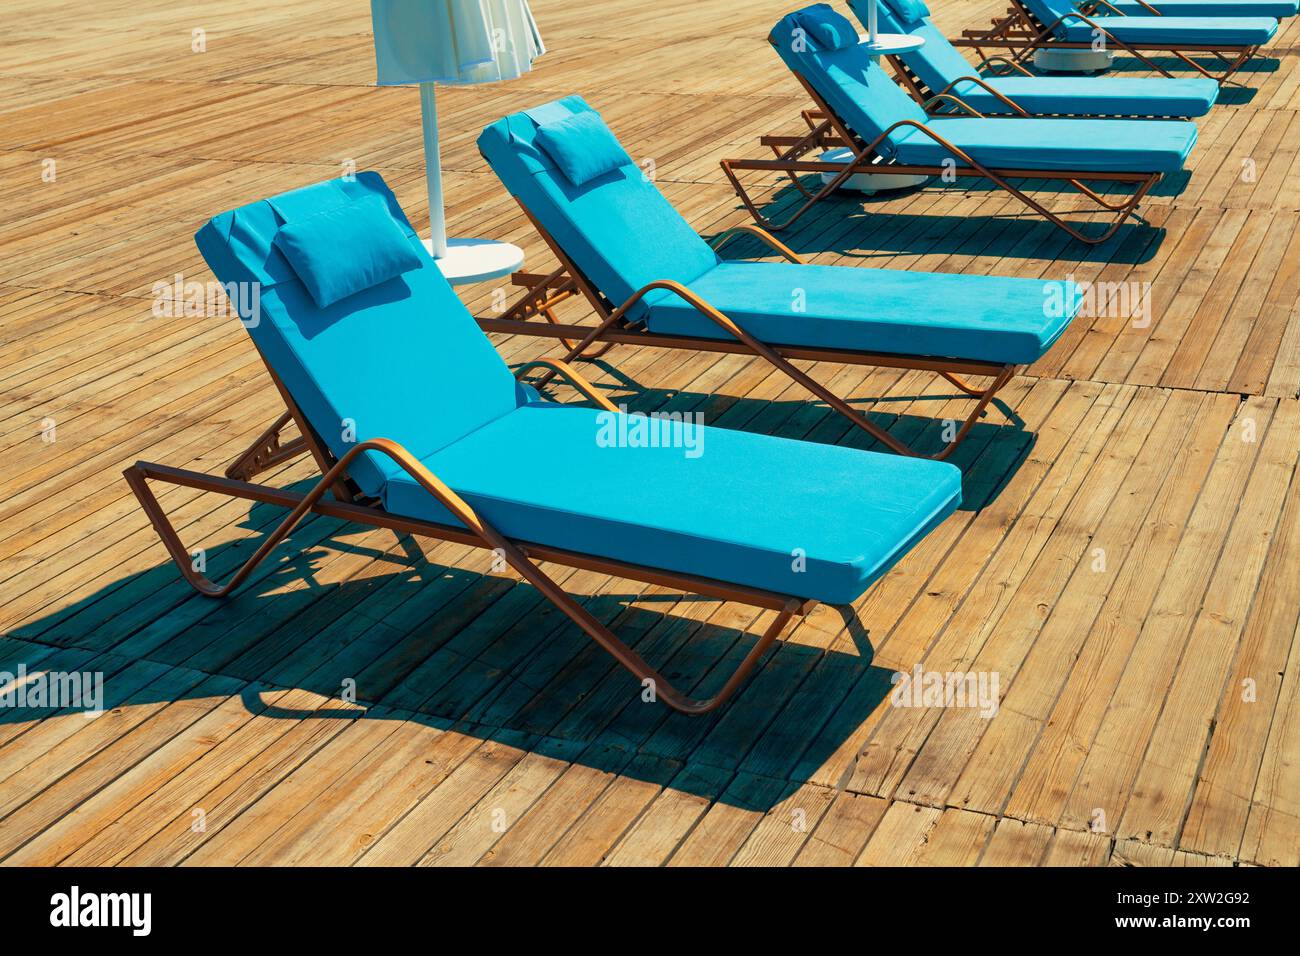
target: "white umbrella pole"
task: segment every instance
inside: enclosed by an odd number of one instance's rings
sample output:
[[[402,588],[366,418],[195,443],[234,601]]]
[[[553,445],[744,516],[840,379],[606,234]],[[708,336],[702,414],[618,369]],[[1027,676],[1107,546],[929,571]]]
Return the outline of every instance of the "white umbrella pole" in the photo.
[[[430,242],[432,255],[436,258],[442,258],[448,255],[440,162],[435,94],[435,84],[431,82],[420,83],[426,178],[430,224]]]
[[[869,42],[875,44],[877,40],[877,4],[878,0],[870,0],[868,8],[868,26]]]

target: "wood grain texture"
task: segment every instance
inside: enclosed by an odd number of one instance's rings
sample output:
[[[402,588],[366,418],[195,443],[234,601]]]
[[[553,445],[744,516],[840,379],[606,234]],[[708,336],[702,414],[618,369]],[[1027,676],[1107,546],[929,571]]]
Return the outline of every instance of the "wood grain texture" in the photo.
[[[418,229],[428,226],[416,91],[375,87],[367,7],[347,0],[55,3],[11,0],[0,16],[0,671],[102,673],[104,714],[31,707],[0,711],[0,863],[113,865],[1300,865],[1300,168],[1300,18],[1285,23],[1263,58],[1203,121],[1187,172],[1164,183],[1142,206],[1146,220],[1096,248],[1080,248],[1005,197],[972,184],[824,203],[781,238],[814,263],[1093,282],[1099,304],[1003,392],[1019,424],[994,409],[956,454],[967,502],[846,612],[820,607],[769,653],[752,682],[715,718],[690,720],[641,702],[634,683],[535,592],[476,551],[312,518],[225,603],[197,597],[174,571],[119,474],[138,457],[215,473],[279,413],[277,398],[245,334],[221,315],[154,315],[155,284],[209,279],[191,236],[215,212],[359,167],[382,172]],[[723,157],[760,157],[759,135],[798,131],[801,92],[763,40],[789,2],[608,0],[593,19],[588,0],[534,0],[549,53],[517,83],[439,91],[449,232],[496,236],[522,245],[535,272],[552,259],[474,148],[479,129],[507,112],[580,91],[692,225],[706,237],[748,220],[717,165]],[[620,348],[582,372],[632,410],[700,412],[711,425],[866,448],[870,440],[762,364],[737,356]],[[580,602],[690,693],[707,694],[748,647],[756,612],[580,571],[550,569]],[[924,443],[964,406],[940,380],[916,372],[798,363],[903,441]],[[215,578],[239,565],[280,514],[170,487],[159,498]],[[997,675],[996,711],[891,703],[892,677],[915,668]],[[950,36],[1000,11],[1000,0],[931,2]],[[543,339],[495,338],[511,364],[555,354]],[[509,289],[492,283],[460,290],[471,310],[488,315]],[[266,476],[279,486],[310,479],[309,463],[296,460]],[[778,209],[794,201],[773,179],[766,195]],[[728,255],[765,255],[746,239]]]

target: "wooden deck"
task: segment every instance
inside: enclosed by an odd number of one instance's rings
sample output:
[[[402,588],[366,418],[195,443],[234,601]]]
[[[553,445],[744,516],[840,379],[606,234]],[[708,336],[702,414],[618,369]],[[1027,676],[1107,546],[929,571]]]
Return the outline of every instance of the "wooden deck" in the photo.
[[[375,88],[367,5],[349,0],[299,0],[270,4],[9,1],[0,21],[0,657],[0,670],[102,671],[107,714],[0,710],[0,860],[10,864],[1300,864],[1300,482],[1300,19],[1286,24],[1265,57],[1203,122],[1190,172],[1143,205],[1152,228],[1129,227],[1099,249],[1083,249],[993,191],[939,187],[882,201],[826,203],[786,239],[818,263],[1151,284],[1151,322],[1118,314],[1082,320],[1005,394],[1021,423],[992,414],[959,453],[968,503],[870,591],[849,617],[822,607],[802,622],[721,717],[690,720],[638,701],[636,684],[521,583],[491,571],[485,554],[310,519],[236,597],[221,604],[194,595],[180,579],[119,475],[137,457],[215,472],[278,413],[277,398],[244,333],[226,318],[152,316],[154,283],[209,278],[190,236],[210,214],[358,166],[383,172],[419,229],[427,225],[416,92]],[[550,259],[473,147],[479,129],[505,112],[581,91],[702,234],[746,221],[717,164],[723,156],[759,156],[759,134],[797,129],[802,97],[763,39],[793,0],[643,2],[535,0],[550,52],[524,80],[440,95],[451,231],[519,241],[538,270]],[[709,423],[825,442],[862,443],[843,421],[753,360],[622,348],[588,373],[632,408],[701,410]],[[557,572],[568,588],[680,682],[704,691],[746,648],[753,613],[584,572]],[[821,366],[818,375],[909,438],[962,407],[932,376]],[[163,499],[215,577],[235,566],[279,513],[171,488]],[[992,720],[970,710],[890,706],[892,672],[996,671],[1004,700]],[[935,16],[951,36],[1001,10],[1000,2],[938,2]],[[511,363],[553,353],[543,341],[498,340]],[[311,470],[297,462],[269,479],[299,483]],[[486,313],[495,288],[466,293]],[[205,30],[206,52],[190,51],[194,29]]]

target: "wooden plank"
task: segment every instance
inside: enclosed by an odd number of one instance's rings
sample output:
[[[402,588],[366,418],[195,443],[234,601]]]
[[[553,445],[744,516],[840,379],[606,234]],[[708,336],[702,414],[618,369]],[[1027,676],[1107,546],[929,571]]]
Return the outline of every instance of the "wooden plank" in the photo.
[[[542,859],[543,866],[592,866],[603,862],[608,850],[616,845],[623,834],[633,824],[673,777],[677,764],[652,755],[634,758],[625,773],[617,776],[592,805]]]
[[[895,801],[890,804],[861,853],[855,861],[854,866],[884,866],[915,865],[923,851],[927,840],[943,814],[938,809]]]
[[[1147,742],[1172,670],[1176,667],[1180,648],[1195,619],[1192,609],[1198,607],[1250,474],[1260,442],[1243,441],[1250,428],[1267,430],[1273,411],[1268,401],[1245,402],[1231,428],[1226,432],[1216,461],[1176,552],[1167,568],[1162,586],[1113,692],[1100,727],[1089,738],[1082,764],[1070,775],[1069,798],[1063,799],[1059,791],[1048,797],[1042,811],[1048,820],[1061,812],[1060,823],[1078,829],[1088,829],[1098,809],[1108,818],[1108,832],[1117,824],[1134,766]]]
[[[654,799],[603,860],[603,866],[644,866],[661,864],[669,858],[725,789],[733,774],[708,767],[685,767]]]
[[[794,862],[798,866],[850,866],[858,856],[888,808],[890,803],[880,798],[840,791],[818,824],[811,833]]]
[[[1300,443],[1300,403],[1280,408],[1263,439],[1262,446],[1231,531],[1223,547],[1231,559],[1216,569],[1185,647],[1182,661],[1171,683],[1119,823],[1117,835],[1173,846],[1179,836],[1204,758],[1204,750],[1215,727],[1215,713],[1250,608],[1296,464],[1296,450]],[[1201,748],[1187,746],[1190,739],[1202,742]]]
[[[788,866],[799,854],[809,837],[809,833],[816,828],[831,806],[837,795],[834,790],[810,784],[804,784],[772,807],[728,864],[734,866]]]
[[[1111,842],[1104,834],[1081,831],[1060,829],[1055,831],[1046,855],[1042,861],[1044,866],[1105,866],[1111,854]]]
[[[1035,866],[1041,863],[1046,853],[1053,834],[1052,828],[1039,824],[1004,818],[999,821],[979,861],[980,866]]]
[[[1234,857],[1240,848],[1242,834],[1251,809],[1251,796],[1275,713],[1287,706],[1280,697],[1286,664],[1297,627],[1297,608],[1293,597],[1300,592],[1300,492],[1293,479],[1279,525],[1235,661],[1221,693],[1206,754],[1197,772],[1196,789],[1179,837],[1179,847],[1205,854]]]
[[[1020,788],[1035,793],[1040,765],[1029,760],[1040,734],[1058,732],[1059,721],[1049,722],[1049,716],[1074,681],[1082,682],[1083,667],[1092,660],[1081,656],[1092,641],[1103,639],[1114,616],[1134,615],[1123,603],[1131,598],[1139,601],[1152,577],[1147,565],[1161,555],[1155,535],[1172,524],[1182,526],[1181,516],[1190,510],[1234,406],[1225,400],[1210,408],[1188,395],[1171,401],[1161,421],[1198,422],[1188,434],[1176,440],[1167,437],[1146,443],[1123,482],[1129,487],[1091,536],[1089,547],[1024,660],[999,709],[962,771],[950,797],[952,804],[991,813],[1001,812],[1010,793]],[[1007,772],[1006,767],[1024,768],[1029,761],[1028,780]],[[1165,533],[1165,545],[1171,549],[1177,537]]]
[[[724,865],[731,861],[763,820],[766,812],[781,799],[787,785],[781,781],[742,774],[735,777],[722,795],[710,808],[676,849],[667,864],[672,866]]]
[[[972,866],[978,863],[990,838],[999,822],[992,816],[951,808],[945,810],[928,837],[925,844],[916,861],[919,866]]]
[[[1043,641],[1050,618],[1049,608],[1077,626],[1088,619],[1069,586],[1097,588],[1095,547],[1102,543],[1115,553],[1111,560],[1120,561],[1127,555],[1124,546],[1111,543],[1130,539],[1159,488],[1170,448],[1177,449],[1187,430],[1189,418],[1199,415],[1201,400],[1188,396],[1171,411],[1169,400],[1162,403],[1148,431],[1137,416],[1126,423],[1119,440],[1102,453],[1061,518],[1061,524],[1074,533],[1053,533],[1004,614],[1011,623],[1000,626],[974,656],[946,662],[943,670],[998,676],[999,688],[1020,686],[1027,695],[1037,690],[1038,673],[1033,671],[1022,681],[1022,664]],[[990,704],[971,700],[966,706],[944,710],[902,784],[910,799],[936,804],[947,801],[962,767],[969,761],[988,728],[1002,711],[990,712]],[[1008,712],[1018,715],[1023,713],[1013,702]]]
[[[1264,865],[1300,866],[1300,802],[1296,799],[1300,790],[1300,760],[1296,759],[1300,749],[1297,714],[1300,710],[1300,655],[1297,651],[1300,633],[1298,628],[1288,659],[1259,774],[1252,795],[1252,801],[1240,852],[1240,859]]]
[[[492,571],[483,552],[312,519],[227,602],[198,597],[172,569],[119,474],[137,456],[216,472],[280,411],[251,343],[223,315],[153,316],[154,283],[210,278],[191,236],[215,212],[340,174],[345,160],[384,174],[418,230],[428,229],[416,96],[373,86],[366,10],[340,0],[207,10],[209,53],[191,53],[186,9],[113,0],[77,11],[16,0],[17,41],[0,49],[0,453],[0,670],[102,672],[107,711],[91,721],[72,708],[15,708],[0,725],[0,860],[23,864],[975,865],[1300,865],[1296,689],[1300,684],[1300,496],[1295,479],[1300,390],[1300,21],[1285,23],[1272,47],[1280,68],[1243,74],[1254,95],[1231,92],[1203,119],[1187,173],[1168,177],[1142,207],[1147,221],[1094,248],[1078,245],[1003,194],[969,183],[822,203],[782,238],[818,264],[1152,286],[1151,324],[1114,309],[1080,317],[1002,395],[1019,420],[992,410],[954,457],[967,502],[847,610],[819,607],[766,656],[754,678],[717,718],[687,720],[640,701],[635,683],[516,576]],[[749,220],[718,168],[724,156],[758,156],[760,134],[798,131],[805,97],[764,41],[780,9],[764,3],[723,11],[708,38],[691,27],[721,4],[674,2],[650,16],[632,0],[610,0],[598,37],[573,0],[549,0],[539,12],[551,51],[513,85],[448,89],[440,100],[450,230],[518,242],[537,271],[553,258],[476,151],[484,124],[567,91],[583,90],[690,225],[706,238]],[[710,424],[856,448],[879,446],[760,361],[622,346],[582,371],[633,410],[699,411]],[[572,570],[554,572],[586,608],[699,693],[715,687],[767,618],[750,610]],[[927,444],[968,404],[930,373],[797,363],[902,439]],[[159,488],[161,500],[217,577],[230,573],[280,515],[181,488]],[[891,676],[915,666],[997,672],[1003,697],[992,721],[956,709],[891,707]],[[942,0],[933,15],[948,36],[1001,9]],[[493,335],[508,363],[559,354],[558,342]],[[458,289],[472,311],[494,315],[511,289],[501,280]],[[779,176],[754,177],[778,211],[801,198]],[[1087,201],[1050,185],[1034,195],[1082,220]],[[311,479],[307,460],[277,467],[266,479],[283,486]],[[612,42],[624,53],[593,83],[592,65]],[[746,239],[726,257],[777,257]],[[577,300],[560,307],[564,322],[593,318]]]
[[[451,866],[472,864],[484,857],[563,773],[569,765],[567,761],[577,756],[583,748],[566,742],[547,742],[547,746],[534,747],[446,833],[436,839],[428,851],[418,862],[423,866]]]

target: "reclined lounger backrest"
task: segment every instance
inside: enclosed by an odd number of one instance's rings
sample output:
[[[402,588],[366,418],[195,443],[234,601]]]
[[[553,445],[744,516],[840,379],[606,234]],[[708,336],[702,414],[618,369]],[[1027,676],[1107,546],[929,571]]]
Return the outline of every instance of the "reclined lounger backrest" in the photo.
[[[920,0],[878,0],[878,32],[912,35],[921,38],[925,43],[918,49],[901,54],[900,59],[935,93],[941,92],[957,79],[974,75],[974,68],[929,19],[929,11]],[[848,0],[848,5],[863,26],[867,23],[868,7],[872,0]]]
[[[353,443],[384,436],[400,443],[422,458],[520,405],[527,395],[430,258],[380,175],[362,172],[352,180],[333,180],[286,193],[218,215],[200,229],[195,241],[216,278],[235,294],[231,298],[257,348],[331,453],[341,458]],[[274,240],[284,224],[324,211],[374,199],[380,197],[419,257],[420,266],[320,308]],[[396,468],[386,456],[369,453],[351,466],[350,475],[366,494],[379,495]]]
[[[927,117],[918,104],[866,53],[861,44],[853,44],[832,50],[816,39],[816,33],[809,28],[807,17],[833,13],[827,4],[817,4],[783,17],[772,30],[769,40],[788,67],[805,80],[864,143],[873,141],[895,123],[908,119],[924,124]],[[893,158],[897,143],[911,131],[903,126],[878,145],[877,151],[886,158]]]
[[[718,264],[719,258],[663,196],[640,167],[630,159],[576,186],[539,140],[540,128],[556,129],[569,118],[580,115],[619,148],[598,115],[580,96],[572,96],[508,116],[486,127],[477,140],[480,151],[508,191],[523,204],[591,282],[618,306],[647,283],[666,278],[687,284]],[[645,313],[639,307],[628,314],[633,322]]]

